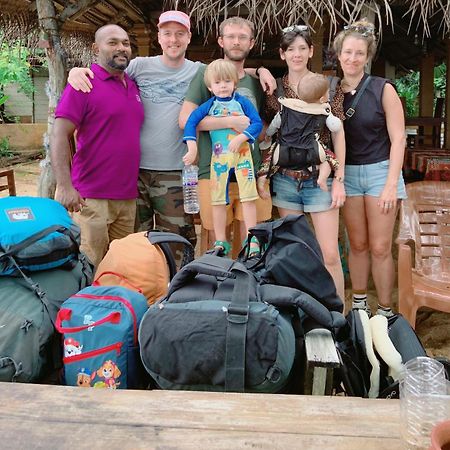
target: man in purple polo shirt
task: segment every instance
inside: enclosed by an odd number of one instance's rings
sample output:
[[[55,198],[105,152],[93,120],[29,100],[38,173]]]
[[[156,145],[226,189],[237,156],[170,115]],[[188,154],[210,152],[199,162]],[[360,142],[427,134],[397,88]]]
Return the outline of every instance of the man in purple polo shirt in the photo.
[[[134,231],[140,151],[140,129],[144,119],[144,112],[137,86],[124,72],[131,58],[130,40],[125,30],[116,25],[107,25],[97,29],[93,50],[97,57],[97,64],[92,64],[91,69],[96,75],[92,82],[96,87],[90,95],[76,91],[69,85],[65,88],[55,113],[56,118],[50,142],[52,167],[56,177],[57,187],[55,199],[66,207],[81,228],[81,248],[97,267],[113,239],[124,237]],[[70,140],[76,130],[77,147],[71,164]]]

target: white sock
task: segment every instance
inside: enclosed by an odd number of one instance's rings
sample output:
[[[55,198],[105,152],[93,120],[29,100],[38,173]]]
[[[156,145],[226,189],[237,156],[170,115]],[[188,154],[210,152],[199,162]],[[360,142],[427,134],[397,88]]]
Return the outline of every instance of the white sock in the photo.
[[[365,293],[361,294],[353,293],[353,301],[352,308],[355,309],[366,309],[367,307],[367,294]]]
[[[394,312],[392,311],[391,307],[386,307],[379,304],[378,303],[377,314],[377,315],[381,315],[386,317],[388,318],[394,316]]]

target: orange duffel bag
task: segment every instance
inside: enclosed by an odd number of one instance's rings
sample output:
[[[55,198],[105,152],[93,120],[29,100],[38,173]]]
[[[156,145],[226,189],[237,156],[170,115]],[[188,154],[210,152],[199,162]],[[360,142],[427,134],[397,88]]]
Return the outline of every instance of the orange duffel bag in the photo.
[[[146,231],[131,234],[121,239],[112,240],[108,251],[98,266],[95,276],[97,285],[108,286],[123,286],[137,290],[146,297],[149,305],[154,303],[167,294],[168,284],[177,271],[175,260],[169,244],[184,244],[184,252],[181,267],[193,260],[194,250],[189,241],[174,233],[154,231]]]

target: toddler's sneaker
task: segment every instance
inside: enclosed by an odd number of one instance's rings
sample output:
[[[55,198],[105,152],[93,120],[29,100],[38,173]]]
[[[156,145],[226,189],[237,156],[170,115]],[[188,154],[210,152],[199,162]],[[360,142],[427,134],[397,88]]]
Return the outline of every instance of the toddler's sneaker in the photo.
[[[214,242],[213,247],[213,251],[216,251],[218,256],[227,256],[231,250],[231,244],[226,241],[218,241],[218,240]]]

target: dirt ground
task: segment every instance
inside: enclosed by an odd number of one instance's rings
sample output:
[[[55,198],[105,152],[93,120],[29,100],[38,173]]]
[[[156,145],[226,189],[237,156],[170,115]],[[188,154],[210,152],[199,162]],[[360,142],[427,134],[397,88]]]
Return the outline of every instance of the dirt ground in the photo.
[[[443,356],[450,359],[450,314],[429,310],[422,310],[418,312],[416,326],[416,331],[424,346],[430,356]],[[17,195],[24,196],[35,196],[37,192],[37,188],[40,172],[39,161],[34,160],[13,165],[15,175]],[[369,290],[369,302],[373,311],[375,313],[377,302],[375,289]],[[346,291],[346,311],[351,307],[351,293],[349,287]],[[397,303],[397,290],[395,289],[393,296],[395,308]],[[393,253],[396,258],[396,250],[394,246]]]

